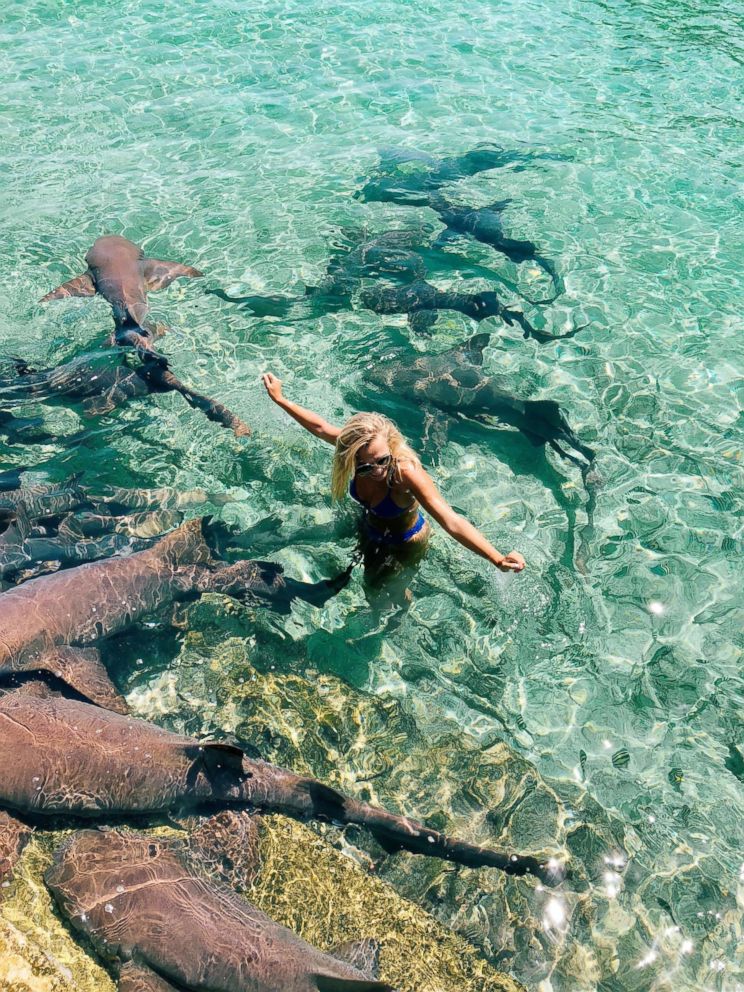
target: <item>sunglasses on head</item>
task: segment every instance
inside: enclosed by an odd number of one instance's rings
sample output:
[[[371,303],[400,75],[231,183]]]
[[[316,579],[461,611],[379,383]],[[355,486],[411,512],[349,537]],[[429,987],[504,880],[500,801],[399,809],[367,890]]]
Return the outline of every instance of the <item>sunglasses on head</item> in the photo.
[[[368,463],[364,463],[355,467],[355,474],[359,476],[364,476],[370,474],[377,468],[385,467],[390,464],[392,458],[391,454],[387,454]]]

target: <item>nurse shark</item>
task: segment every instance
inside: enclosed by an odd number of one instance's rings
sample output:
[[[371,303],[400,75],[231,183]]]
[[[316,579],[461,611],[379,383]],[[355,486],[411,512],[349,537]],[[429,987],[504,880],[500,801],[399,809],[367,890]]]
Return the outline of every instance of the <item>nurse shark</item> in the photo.
[[[204,274],[197,269],[180,263],[163,261],[145,256],[141,248],[127,239],[117,235],[107,235],[97,239],[84,257],[88,267],[83,273],[57,287],[42,298],[41,303],[68,297],[88,297],[99,294],[111,305],[115,327],[114,338],[117,343],[151,351],[153,339],[159,335],[159,329],[148,320],[149,307],[146,292],[166,288],[174,280],[181,277],[196,278]]]
[[[177,600],[197,597],[205,592],[218,592],[238,598],[271,603],[274,609],[288,612],[292,600],[299,597],[319,607],[349,582],[349,568],[335,579],[312,584],[285,577],[281,565],[245,559],[229,565],[216,559],[208,542],[210,521],[195,517],[150,547],[127,556],[89,563],[34,579],[0,594],[0,680],[24,672],[63,672],[64,680],[82,695],[96,702],[105,702],[115,690],[108,680],[97,680],[95,696],[86,693],[84,676],[93,659],[102,677],[105,673],[95,644],[124,630],[145,617],[163,610]]]
[[[131,833],[86,830],[75,833],[59,848],[44,878],[65,918],[88,940],[117,975],[119,992],[177,992],[186,988],[217,992],[244,992],[248,989],[272,992],[395,992],[390,985],[377,979],[377,944],[372,941],[357,941],[325,954],[273,920],[225,884],[206,877],[197,854],[182,842]],[[211,820],[201,828],[202,837],[209,829]]]

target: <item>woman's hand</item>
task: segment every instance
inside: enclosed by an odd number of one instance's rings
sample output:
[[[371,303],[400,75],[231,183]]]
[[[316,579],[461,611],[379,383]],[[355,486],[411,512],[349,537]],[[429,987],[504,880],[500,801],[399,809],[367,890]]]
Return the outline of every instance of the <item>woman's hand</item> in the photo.
[[[269,396],[275,403],[279,403],[283,399],[282,390],[282,381],[270,372],[265,372],[261,378],[263,383]]]
[[[518,572],[524,569],[526,564],[522,555],[515,551],[512,551],[501,559],[495,566],[505,572],[513,571]]]

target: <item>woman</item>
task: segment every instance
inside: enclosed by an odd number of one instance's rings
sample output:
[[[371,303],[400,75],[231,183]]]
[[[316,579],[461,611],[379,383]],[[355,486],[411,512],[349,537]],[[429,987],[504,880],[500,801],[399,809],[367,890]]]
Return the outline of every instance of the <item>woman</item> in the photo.
[[[416,455],[390,420],[376,412],[355,414],[340,428],[330,424],[318,415],[288,400],[282,395],[282,381],[268,371],[261,379],[271,399],[309,432],[335,447],[331,486],[332,497],[340,500],[348,492],[365,510],[362,538],[366,576],[379,581],[420,559],[427,545],[431,529],[420,509],[420,505],[458,542],[504,571],[520,571],[526,566],[523,557],[515,551],[501,555],[474,526],[453,510],[440,494]]]

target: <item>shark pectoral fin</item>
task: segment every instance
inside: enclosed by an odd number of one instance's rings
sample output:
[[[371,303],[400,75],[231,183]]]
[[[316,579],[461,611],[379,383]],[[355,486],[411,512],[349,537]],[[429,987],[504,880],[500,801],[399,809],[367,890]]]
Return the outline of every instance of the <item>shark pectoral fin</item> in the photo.
[[[128,961],[120,969],[118,986],[119,992],[179,992],[179,988],[164,979],[148,967],[134,961]]]
[[[62,284],[52,291],[41,298],[40,303],[44,303],[52,300],[61,299],[67,297],[89,297],[95,295],[96,291],[94,282],[89,272],[87,271]]]
[[[485,209],[497,213],[503,211],[512,201],[511,197],[507,199],[493,202],[483,209]]]
[[[202,277],[203,273],[198,269],[175,262],[171,262],[149,258],[143,260],[143,273],[148,291],[156,291],[167,287],[176,279],[181,277],[194,278]]]
[[[63,646],[49,649],[36,659],[27,663],[27,670],[40,670],[47,671],[63,681],[82,696],[98,706],[122,714],[130,712],[125,701],[113,684],[102,662],[97,649]]]
[[[3,886],[9,881],[16,863],[25,845],[33,834],[33,829],[9,814],[0,810],[0,902],[2,898]]]
[[[360,940],[346,942],[332,949],[330,955],[353,966],[368,978],[379,979],[379,963],[380,945],[378,941],[371,938],[366,938]]]

